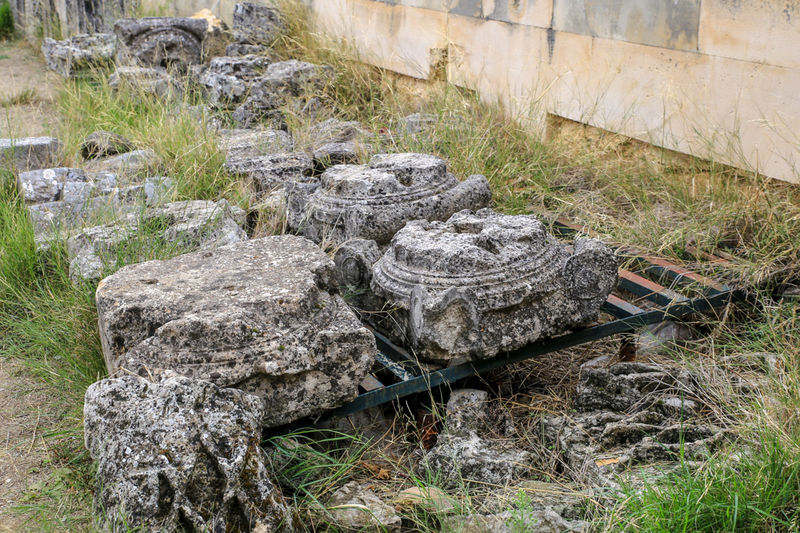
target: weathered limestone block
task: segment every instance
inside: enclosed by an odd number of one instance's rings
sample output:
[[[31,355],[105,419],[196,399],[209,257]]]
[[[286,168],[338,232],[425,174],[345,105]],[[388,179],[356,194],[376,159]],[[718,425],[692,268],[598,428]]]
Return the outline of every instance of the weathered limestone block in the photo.
[[[19,191],[26,203],[36,203],[51,202],[61,200],[65,183],[78,183],[82,184],[87,182],[87,176],[83,170],[76,168],[59,167],[61,168],[54,168],[34,170],[19,173],[17,183]]]
[[[261,55],[266,53],[269,49],[267,46],[259,45],[236,43],[230,43],[225,50],[225,55],[233,57],[251,55]]]
[[[195,249],[211,250],[230,244],[247,240],[247,235],[242,228],[245,221],[245,212],[222,199],[218,202],[197,200],[170,203],[156,208],[146,210],[139,219],[124,223],[85,228],[67,241],[67,249],[70,262],[70,276],[73,281],[88,280],[99,280],[105,270],[114,264],[118,256],[126,247],[129,254],[142,255],[158,240],[176,250],[190,251]]]
[[[293,147],[293,142],[289,133],[282,130],[262,129],[233,129],[218,131],[219,139],[217,145],[220,150],[226,154],[226,162],[230,163],[230,168],[234,168],[239,161],[249,160],[272,154],[291,151]]]
[[[362,532],[377,531],[385,533],[397,533],[401,531],[402,520],[393,507],[383,501],[367,486],[361,485],[357,482],[350,482],[339,489],[332,495],[328,503],[328,512],[338,530],[349,532]]]
[[[190,65],[201,63],[203,59],[203,41],[206,35],[208,24],[207,20],[200,18],[147,17],[143,18],[118,19],[114,26],[114,32],[119,42],[118,53],[118,62],[123,65],[170,68],[186,71]]]
[[[286,235],[262,238],[225,246],[213,251],[191,253],[165,261],[154,261],[128,266],[101,281],[96,295],[104,357],[111,372],[123,369],[148,376],[171,370],[190,377],[209,380],[220,386],[238,388],[257,395],[264,401],[264,424],[276,426],[341,405],[357,395],[358,386],[373,363],[376,351],[374,336],[362,326],[336,291],[334,263],[316,245],[300,237]]]
[[[257,45],[262,44],[270,44],[280,33],[283,27],[281,20],[280,13],[277,9],[262,5],[246,2],[235,5],[233,12],[233,32],[236,43]]]
[[[249,55],[247,56],[234,57],[222,56],[213,58],[207,66],[197,69],[196,81],[204,90],[210,102],[218,106],[241,103],[248,95],[252,81],[263,74],[270,63],[270,59],[262,56]]]
[[[332,142],[324,144],[315,149],[312,154],[314,163],[315,172],[320,173],[331,167],[336,165],[353,164],[358,163],[359,159],[358,147],[354,141],[346,141],[344,142]]]
[[[109,131],[99,130],[88,135],[81,147],[81,152],[84,159],[92,159],[117,155],[127,153],[137,149],[132,141],[118,134]]]
[[[5,169],[21,171],[51,167],[57,163],[62,144],[58,139],[51,137],[29,137],[25,138],[0,138],[0,169]]]
[[[226,23],[218,17],[208,8],[203,8],[189,17],[195,19],[204,19],[207,23],[206,32],[202,40],[203,48],[203,60],[206,61],[210,58],[224,55],[227,46],[230,41],[228,27]]]
[[[116,40],[114,35],[106,33],[76,35],[66,40],[59,41],[49,38],[44,39],[41,49],[48,68],[65,77],[71,78],[86,73],[113,65],[116,51]]]
[[[317,179],[311,176],[313,167],[312,160],[307,154],[299,152],[292,152],[288,153],[277,153],[257,157],[231,160],[226,161],[225,167],[228,171],[248,177],[258,199],[280,189],[291,188],[298,183],[313,183],[315,187]]]
[[[253,80],[248,98],[233,112],[233,119],[241,127],[246,128],[256,123],[265,121],[276,122],[282,121],[280,107],[286,104],[289,99],[300,97],[306,94],[316,92],[328,82],[333,76],[333,70],[329,65],[322,66],[296,60],[290,60],[270,64],[265,75]]]
[[[321,175],[319,188],[305,199],[300,198],[290,206],[289,219],[290,227],[317,242],[324,238],[339,243],[356,238],[371,239],[385,245],[410,219],[444,220],[461,209],[487,206],[492,198],[488,182],[484,176],[472,176],[462,183],[447,172],[445,160],[430,155],[406,153],[375,155],[367,166],[340,165],[330,168]]]
[[[459,486],[462,481],[504,486],[528,470],[531,458],[528,452],[517,449],[505,440],[491,437],[493,424],[498,420],[491,420],[487,411],[488,395],[484,390],[465,389],[452,392],[447,405],[445,427],[439,435],[435,446],[427,452],[420,464],[420,468],[437,473],[441,482],[449,486]]]
[[[551,509],[537,510],[529,510],[525,509],[518,512],[506,511],[492,515],[482,514],[458,515],[443,517],[441,523],[442,531],[450,531],[462,533],[516,533],[520,531],[527,533],[584,533],[590,531],[590,524],[579,520],[572,521],[564,519]]]
[[[96,506],[103,525],[112,532],[131,528],[164,533],[189,529],[193,531],[294,531],[289,509],[277,487],[273,485],[260,443],[262,431],[263,406],[259,399],[238,390],[221,388],[209,383],[167,373],[156,383],[131,375],[113,379],[105,379],[90,386],[86,392],[84,408],[84,424],[86,445],[91,455],[98,463],[97,475]]]
[[[156,166],[159,160],[157,155],[152,149],[143,149],[139,150],[134,150],[114,155],[93,160],[85,166],[92,172],[99,172],[114,173],[123,176],[129,176],[144,172]]]
[[[697,420],[697,381],[687,372],[641,363],[619,363],[609,368],[587,368],[582,371],[576,408],[580,412],[562,416],[546,417],[543,421],[542,435],[546,444],[553,446],[562,453],[568,466],[584,480],[599,486],[617,486],[619,476],[626,474],[632,469],[643,471],[649,475],[662,475],[682,461],[692,462],[705,460],[726,439],[726,432],[721,428]]]
[[[407,343],[421,358],[439,362],[490,357],[593,320],[617,281],[617,261],[613,252],[598,240],[576,238],[572,252],[547,232],[545,226],[534,216],[513,216],[496,213],[489,208],[477,212],[463,211],[455,214],[446,222],[412,221],[397,233],[380,261],[373,267],[371,289],[394,311],[384,325],[391,335]]]
[[[165,99],[180,99],[183,94],[183,88],[180,83],[163,68],[158,67],[118,66],[114,73],[109,77],[109,86],[114,90],[126,90],[136,94],[150,95]]]

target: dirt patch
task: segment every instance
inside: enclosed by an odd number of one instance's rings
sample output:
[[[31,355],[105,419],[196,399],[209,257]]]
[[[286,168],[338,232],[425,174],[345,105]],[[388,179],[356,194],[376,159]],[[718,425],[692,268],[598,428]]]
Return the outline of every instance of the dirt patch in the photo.
[[[49,454],[43,435],[44,428],[52,427],[52,420],[48,419],[47,407],[48,396],[43,386],[30,379],[26,379],[21,371],[11,362],[5,359],[0,359],[0,419],[2,423],[0,431],[0,532],[24,531],[23,518],[8,512],[18,503],[26,488],[47,476],[47,471],[45,467]]]
[[[47,70],[41,57],[30,45],[24,42],[0,43],[0,137],[17,137],[55,135],[58,122],[58,118],[54,103],[61,81],[58,75]]]

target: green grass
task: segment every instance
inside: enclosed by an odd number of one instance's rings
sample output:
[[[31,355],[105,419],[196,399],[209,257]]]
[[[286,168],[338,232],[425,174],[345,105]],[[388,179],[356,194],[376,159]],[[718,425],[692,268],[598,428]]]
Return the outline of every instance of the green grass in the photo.
[[[14,22],[13,15],[10,4],[8,0],[3,0],[0,4],[0,40],[11,39],[14,35]]]

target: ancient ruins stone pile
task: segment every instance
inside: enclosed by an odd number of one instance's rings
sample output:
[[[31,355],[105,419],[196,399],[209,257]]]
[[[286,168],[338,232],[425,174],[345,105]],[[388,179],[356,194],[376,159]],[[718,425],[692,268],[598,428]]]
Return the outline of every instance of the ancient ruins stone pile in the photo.
[[[252,206],[270,201],[287,210],[290,234],[248,239],[247,212],[222,200],[171,201],[171,178],[152,174],[158,157],[110,131],[95,132],[84,142],[82,168],[55,168],[61,143],[54,139],[0,140],[0,156],[18,172],[18,187],[28,207],[41,248],[55,239],[65,239],[74,282],[100,279],[96,295],[103,352],[111,377],[92,385],[85,396],[85,443],[98,464],[97,501],[110,528],[124,515],[130,525],[163,532],[182,526],[215,531],[293,530],[291,512],[271,480],[259,441],[262,430],[323,413],[355,398],[378,353],[374,336],[360,319],[404,346],[426,364],[442,365],[495,356],[592,321],[618,280],[615,254],[596,239],[576,239],[570,247],[556,240],[535,216],[510,216],[491,211],[491,188],[485,176],[454,176],[443,159],[429,154],[393,153],[386,140],[357,123],[331,118],[314,124],[298,141],[288,130],[285,110],[311,117],[316,95],[337,75],[330,67],[295,60],[275,61],[268,45],[283,31],[280,13],[269,7],[241,3],[234,8],[233,37],[224,57],[207,58],[209,31],[207,18],[119,19],[112,35],[79,36],[43,47],[49,67],[69,77],[117,61],[110,86],[160,98],[176,107],[188,88],[200,88],[208,103],[193,110],[225,156],[225,170],[246,180]],[[653,444],[659,437],[674,452],[675,419],[692,404],[672,397],[648,402],[653,381],[684,382],[661,369],[631,365],[585,371],[578,393],[578,416],[546,419],[543,433],[576,468],[588,469],[599,483],[609,483],[617,466],[666,457]],[[488,393],[465,389],[451,394],[444,427],[435,445],[420,456],[419,473],[434,471],[448,487],[468,482],[504,486],[528,473],[532,452],[508,444],[487,410]],[[339,519],[355,528],[380,526],[400,531],[400,516],[368,488],[350,483],[331,495]],[[586,525],[549,504],[537,509],[531,521],[561,531],[579,531]],[[507,530],[510,517],[501,514],[447,517],[452,525]],[[699,455],[721,439],[718,428],[691,425],[688,448]],[[404,120],[407,135],[423,135],[436,118],[417,113]],[[173,245],[167,260],[142,261],[135,248]],[[602,467],[595,460],[609,453],[620,460]],[[352,509],[369,506],[369,515]]]

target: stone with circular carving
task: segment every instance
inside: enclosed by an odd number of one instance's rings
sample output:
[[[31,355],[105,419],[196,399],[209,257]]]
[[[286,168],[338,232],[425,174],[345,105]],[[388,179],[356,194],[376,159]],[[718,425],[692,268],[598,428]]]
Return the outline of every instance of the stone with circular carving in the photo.
[[[203,43],[206,33],[208,22],[204,19],[165,17],[146,17],[138,19],[119,19],[114,26],[114,32],[119,40],[118,59],[119,64],[133,64],[151,67],[175,68],[184,72],[191,65],[201,63],[203,54]]]
[[[521,347],[538,339],[557,334],[594,319],[617,280],[617,260],[614,253],[598,240],[577,238],[572,250],[550,235],[543,224],[534,216],[499,214],[487,208],[476,212],[464,211],[455,214],[446,222],[413,221],[397,233],[383,256],[372,268],[371,290],[393,311],[378,324],[391,336],[410,347],[423,359],[439,362],[484,358]]]
[[[486,207],[492,199],[488,182],[484,176],[474,175],[461,182],[452,174],[447,172],[445,161],[432,155],[408,153],[374,155],[368,165],[335,165],[321,175],[319,188],[301,201],[294,201],[290,204],[289,223],[293,229],[317,242],[325,241],[339,243],[356,238],[375,240],[379,244],[386,244],[408,221],[421,219],[432,220],[444,220],[461,209]]]

